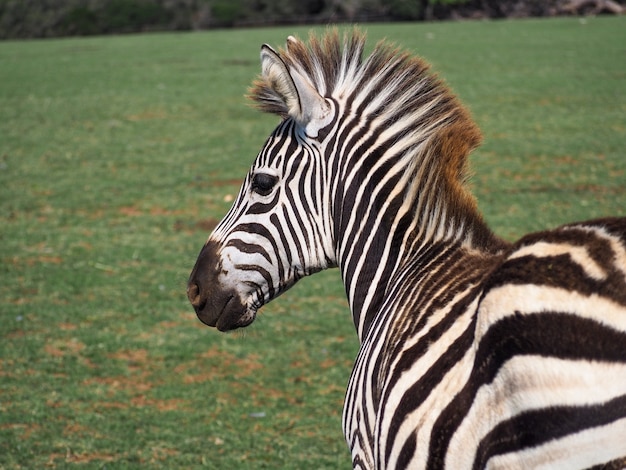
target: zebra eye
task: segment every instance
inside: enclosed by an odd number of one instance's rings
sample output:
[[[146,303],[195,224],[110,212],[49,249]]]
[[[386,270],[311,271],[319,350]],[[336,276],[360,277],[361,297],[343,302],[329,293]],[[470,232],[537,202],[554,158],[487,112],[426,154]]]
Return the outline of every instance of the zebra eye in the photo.
[[[253,176],[252,181],[252,190],[258,194],[264,196],[269,195],[279,179],[275,176],[264,173],[258,173]]]

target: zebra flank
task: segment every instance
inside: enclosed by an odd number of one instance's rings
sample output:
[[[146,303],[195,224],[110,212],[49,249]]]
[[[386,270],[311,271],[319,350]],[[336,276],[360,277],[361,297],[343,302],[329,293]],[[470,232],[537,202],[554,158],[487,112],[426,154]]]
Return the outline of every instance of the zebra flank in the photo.
[[[576,223],[525,236],[513,245],[500,239],[487,227],[466,184],[468,156],[482,138],[469,113],[424,61],[383,41],[370,54],[364,58],[365,35],[355,29],[341,37],[335,29],[305,42],[289,36],[285,48],[275,50],[265,44],[261,50],[261,74],[254,82],[248,96],[260,110],[278,115],[281,121],[259,152],[230,211],[217,226],[200,253],[188,283],[187,295],[201,321],[224,332],[253,323],[257,310],[306,276],[327,268],[340,268],[360,345],[345,395],[343,428],[355,469],[548,469],[626,469],[626,217]]]

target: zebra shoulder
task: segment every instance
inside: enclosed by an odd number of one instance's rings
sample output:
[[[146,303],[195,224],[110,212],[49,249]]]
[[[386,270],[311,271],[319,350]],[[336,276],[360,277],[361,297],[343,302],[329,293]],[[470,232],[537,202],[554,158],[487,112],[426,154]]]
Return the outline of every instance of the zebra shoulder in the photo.
[[[502,262],[487,279],[479,305],[476,331],[478,343],[487,335],[501,342],[508,340],[519,348],[526,344],[529,348],[549,348],[555,337],[571,336],[571,347],[585,348],[587,342],[593,342],[592,330],[608,340],[613,334],[605,328],[615,332],[618,343],[605,342],[607,349],[616,348],[610,355],[626,362],[626,296],[626,218],[609,218],[565,225],[555,229],[526,235],[512,246]],[[514,354],[533,352],[517,350]]]
[[[494,270],[487,283],[485,291],[489,291],[504,286],[532,285],[538,288],[560,288],[570,292],[576,292],[586,295],[602,295],[611,298],[622,305],[626,305],[626,239],[626,218],[607,218],[565,225],[552,230],[528,234],[512,245],[500,266]]]

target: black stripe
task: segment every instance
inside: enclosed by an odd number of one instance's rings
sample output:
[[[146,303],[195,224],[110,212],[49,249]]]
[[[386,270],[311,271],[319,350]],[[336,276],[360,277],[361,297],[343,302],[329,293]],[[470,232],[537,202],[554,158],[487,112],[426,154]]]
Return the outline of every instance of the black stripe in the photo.
[[[282,246],[285,247],[285,251],[287,258],[287,263],[290,267],[292,264],[292,258],[291,251],[288,249],[289,245],[288,241],[284,233],[284,229],[281,224],[278,216],[275,213],[270,215],[270,221],[276,228],[279,234],[281,241]],[[282,214],[283,219],[286,216],[285,211],[285,206],[281,206]]]
[[[626,334],[594,320],[567,313],[545,312],[523,315],[517,312],[513,315],[504,318],[493,324],[481,340],[477,355],[477,361],[485,371],[490,371],[487,377],[490,381],[503,363],[515,355],[522,354],[530,354],[574,360],[584,359],[588,360],[621,362],[626,363]]]
[[[280,197],[281,191],[277,190],[274,195],[271,201],[265,202],[257,202],[251,205],[247,210],[247,214],[251,214],[258,215],[266,213],[273,209],[276,205]]]
[[[385,463],[388,463],[396,433],[407,416],[421,406],[431,392],[449,371],[453,367],[461,360],[473,343],[474,335],[474,321],[465,332],[459,336],[453,345],[410,387],[405,391],[401,401],[393,414],[385,447]],[[392,383],[396,383],[399,378],[399,369],[407,370],[414,362],[416,357],[420,357],[432,342],[436,341],[443,333],[448,325],[439,324],[429,332],[425,338],[407,352],[400,360],[398,366],[394,371],[395,378]],[[454,315],[449,317],[458,317],[462,312],[462,308]],[[445,323],[453,323],[452,320]]]
[[[602,426],[614,421],[619,417],[626,417],[626,394],[599,405],[577,407],[571,406],[561,406],[529,411],[525,412],[499,424],[490,431],[479,444],[473,466],[473,470],[483,469],[491,457],[538,446],[550,441],[591,428]],[[626,436],[624,436],[624,450],[626,453]]]
[[[433,428],[429,453],[429,467],[434,468],[443,463],[446,451],[452,436],[469,411],[478,390],[482,385],[492,382],[503,364],[517,355],[535,355],[573,360],[590,360],[626,363],[626,333],[618,331],[592,320],[565,313],[542,312],[542,313],[524,315],[516,313],[495,323],[482,338],[476,355],[475,366],[466,386],[449,404],[439,416]]]
[[[408,438],[403,445],[396,464],[395,468],[401,469],[405,469],[409,468],[409,464],[414,456],[417,445],[417,433],[412,433]],[[385,463],[388,464],[388,462]]]
[[[292,240],[296,240],[295,244],[298,257],[298,266],[304,266],[304,254],[303,247],[301,243],[299,243],[299,238],[292,223],[291,219],[289,216],[287,207],[283,205],[283,220],[285,224],[284,231],[288,232]],[[289,244],[284,246],[289,247]]]
[[[387,396],[383,397],[379,395],[382,391],[381,379],[394,384],[405,369],[396,367],[388,373],[390,363],[401,353],[405,343],[404,338],[409,338],[424,327],[431,313],[423,311],[423,303],[431,301],[433,292],[441,287],[441,283],[431,283],[432,292],[428,284],[422,288],[418,295],[415,290],[415,280],[422,278],[423,272],[415,270],[415,264],[428,267],[429,272],[436,268],[433,264],[441,265],[450,253],[438,245],[430,245],[418,255],[422,263],[412,263],[404,267],[410,274],[404,279],[404,283],[395,285],[387,291],[386,296],[395,299],[394,305],[404,305],[404,312],[417,312],[413,315],[394,316],[390,314],[383,314],[377,315],[370,328],[378,328],[379,323],[388,323],[394,319],[385,339],[382,352],[375,357],[368,360],[374,395],[375,403],[388,400]],[[418,357],[412,355],[411,359],[406,358],[401,367],[409,367]],[[394,284],[394,279],[390,279],[390,283]]]
[[[227,247],[231,246],[235,248],[241,252],[248,254],[259,254],[263,256],[269,263],[271,263],[271,259],[269,254],[267,252],[261,245],[257,244],[253,244],[247,243],[239,239],[230,239],[225,246]]]
[[[617,459],[608,462],[604,462],[589,468],[586,470],[622,470],[626,469],[626,455]]]
[[[356,222],[360,227],[356,230],[352,230],[352,234],[358,232],[359,236],[352,243],[354,244],[353,255],[345,267],[345,273],[356,273],[355,292],[352,310],[364,314],[368,313],[362,311],[364,301],[372,287],[372,281],[377,272],[382,273],[376,287],[382,294],[374,297],[375,301],[369,306],[368,312],[379,312],[381,303],[386,300],[386,296],[382,295],[388,287],[389,278],[396,268],[397,260],[392,249],[388,254],[386,258],[381,258],[387,240],[384,233],[378,234],[371,241],[369,251],[365,251],[365,244],[370,239],[373,229],[375,220],[378,215],[378,209],[364,211],[364,215],[356,217]],[[383,189],[371,203],[374,208],[378,208],[383,204],[386,197],[386,189]],[[370,267],[357,272],[356,268],[357,263],[362,259],[364,255],[370,258],[364,265]],[[393,188],[402,175],[395,175],[384,185]],[[364,334],[369,328],[374,315],[367,315],[363,330]],[[351,276],[345,280],[352,281]],[[381,264],[385,265],[381,272]],[[388,229],[386,235],[390,235]],[[399,194],[398,199],[403,197]]]
[[[564,227],[580,227],[597,228],[599,227],[605,230],[613,236],[619,239],[623,247],[626,243],[626,217],[607,217],[579,223],[565,225]]]
[[[600,280],[588,277],[586,271],[567,254],[554,256],[538,257],[530,255],[508,260],[494,273],[486,287],[486,291],[493,288],[508,284],[531,284],[562,288],[569,291],[576,291],[584,295],[590,296],[594,294],[609,298],[621,304],[626,306],[626,282],[623,275],[614,275],[609,271],[606,279]]]

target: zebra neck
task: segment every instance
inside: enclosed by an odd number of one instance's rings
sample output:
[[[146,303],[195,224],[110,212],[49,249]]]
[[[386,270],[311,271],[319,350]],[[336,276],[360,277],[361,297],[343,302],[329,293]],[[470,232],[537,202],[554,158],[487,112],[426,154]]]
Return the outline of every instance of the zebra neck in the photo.
[[[456,259],[467,256],[474,258],[490,258],[502,252],[508,245],[492,233],[478,211],[475,201],[461,185],[449,182],[444,173],[422,167],[409,168],[399,175],[377,178],[376,185],[365,185],[345,188],[335,222],[337,257],[359,339],[363,341],[372,323],[380,315],[397,279],[408,275],[414,284],[428,282],[426,276],[429,263],[444,252],[448,254],[445,259]],[[366,181],[365,177],[354,180]]]
[[[395,287],[400,281],[412,283],[411,291],[419,295],[427,290],[426,284],[430,282],[428,274],[433,262],[444,263],[448,260],[454,260],[455,265],[460,266],[459,259],[471,259],[473,265],[478,258],[484,259],[486,265],[500,253],[495,247],[504,247],[495,240],[491,250],[481,249],[462,240],[452,239],[431,240],[424,238],[420,239],[406,233],[389,231],[381,224],[378,230],[371,231],[364,222],[362,232],[351,240],[353,248],[348,254],[341,256],[339,266],[346,290],[353,319],[361,343],[378,316],[394,310],[402,315],[403,309],[389,309],[384,306],[394,301],[390,296]],[[407,216],[400,223],[409,223]],[[412,314],[418,315],[419,311]]]

